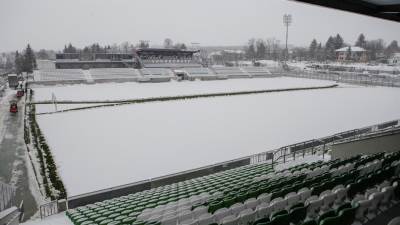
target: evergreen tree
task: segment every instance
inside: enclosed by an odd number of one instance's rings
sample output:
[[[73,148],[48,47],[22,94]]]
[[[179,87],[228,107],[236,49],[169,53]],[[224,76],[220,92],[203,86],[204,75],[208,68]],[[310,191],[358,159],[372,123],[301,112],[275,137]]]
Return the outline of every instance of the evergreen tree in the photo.
[[[344,45],[344,41],[342,37],[341,37],[338,33],[334,39],[334,43],[335,49],[338,49],[343,47]]]
[[[358,38],[355,44],[355,46],[360,47],[365,49],[366,47],[366,41],[365,36],[361,33]]]
[[[36,62],[36,58],[34,53],[30,46],[30,44],[28,44],[25,50],[25,53],[23,57],[23,71],[28,73],[32,73],[34,69],[36,69],[37,66]]]
[[[316,57],[316,53],[318,45],[316,39],[313,39],[309,47],[309,55],[310,59],[314,60]]]
[[[398,42],[395,40],[393,40],[387,47],[385,50],[385,55],[388,57],[392,56],[392,54],[393,54],[400,51],[400,49],[398,45]]]
[[[64,46],[63,54],[64,53],[77,53],[77,49],[73,46],[72,45],[70,42],[67,47],[67,45]]]
[[[335,51],[336,50],[335,47],[335,39],[331,36],[330,36],[327,41],[325,45],[325,56],[327,60],[335,60],[336,56]]]
[[[83,53],[90,53],[90,51],[89,47],[84,47],[83,49]]]

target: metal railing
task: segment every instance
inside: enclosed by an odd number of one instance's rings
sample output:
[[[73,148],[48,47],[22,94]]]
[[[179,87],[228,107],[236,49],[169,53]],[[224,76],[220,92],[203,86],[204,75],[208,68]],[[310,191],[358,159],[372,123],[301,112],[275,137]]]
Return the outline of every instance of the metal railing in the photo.
[[[268,161],[272,161],[272,163],[286,163],[290,157],[293,160],[295,160],[297,155],[302,155],[303,157],[306,155],[322,152],[324,158],[325,153],[329,151],[332,145],[336,143],[345,141],[356,140],[370,135],[374,135],[386,132],[395,129],[399,128],[400,124],[400,120],[393,120],[390,121],[365,127],[351,130],[324,137],[318,139],[314,139],[290,145],[282,147],[278,149],[268,151],[252,155],[250,161],[251,164],[267,162]]]
[[[16,188],[10,185],[0,182],[0,211],[2,211],[16,204],[15,203]]]
[[[318,70],[292,70],[290,71],[282,72],[282,75],[287,76],[306,78],[311,79],[315,79],[330,80],[345,83],[363,85],[388,86],[386,87],[400,87],[400,77],[392,76],[370,75],[361,73],[353,72],[336,71]]]
[[[56,200],[40,205],[39,210],[41,219],[45,218],[45,217],[53,215],[58,213],[59,212],[58,205],[58,200]]]

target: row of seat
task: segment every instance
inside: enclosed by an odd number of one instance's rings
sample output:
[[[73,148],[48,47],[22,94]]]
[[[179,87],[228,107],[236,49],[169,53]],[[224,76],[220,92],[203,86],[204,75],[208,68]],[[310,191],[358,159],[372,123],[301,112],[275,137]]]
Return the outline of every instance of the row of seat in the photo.
[[[241,68],[237,67],[213,67],[213,71],[214,70],[216,74],[220,75],[237,76],[244,77],[248,77],[249,75],[241,70]]]
[[[343,202],[348,190],[344,188],[342,184],[334,188],[334,194],[329,190],[324,191],[321,195],[320,199],[313,199],[316,197],[314,196],[307,200],[310,207],[309,211],[315,211],[316,208],[322,208],[321,212],[328,209],[333,206],[331,204],[338,202],[339,203]],[[235,208],[229,207],[232,212],[236,211],[236,215],[232,213],[234,215],[226,215],[230,211],[225,208],[221,210],[217,210],[214,214],[214,222],[217,221],[221,223],[227,222],[231,223],[236,222],[244,220],[234,216],[242,215],[235,210],[240,206],[235,205],[234,204]],[[345,220],[349,221],[349,214],[350,216],[350,221],[351,221],[356,207],[351,208],[352,213],[344,213],[344,215],[339,214],[339,220],[344,219],[340,217],[348,218]],[[204,219],[209,220],[213,218],[209,215],[204,215],[199,217],[199,221],[196,222],[199,224],[204,224]],[[180,223],[187,224],[192,224],[190,221],[194,222],[192,217],[188,221],[184,221]],[[252,210],[248,207],[243,211],[250,212]],[[300,208],[294,212],[298,213],[298,211],[303,211],[305,210]],[[248,219],[248,213],[243,212],[246,217]],[[274,210],[285,210],[287,209],[278,208]],[[347,176],[354,180],[355,176]],[[295,196],[286,196],[285,199],[289,197],[296,197]],[[282,199],[276,199],[275,201],[277,202]],[[245,205],[248,206],[248,203],[246,200]],[[224,216],[225,214],[226,218],[220,218]],[[338,217],[336,220],[332,220],[337,222]],[[282,205],[287,207],[285,204]],[[283,200],[279,202],[284,202]],[[172,218],[168,221],[170,222]],[[160,223],[163,224],[163,222]]]
[[[247,210],[254,210],[258,204],[264,204],[268,203],[272,196],[271,194],[262,194],[256,199],[247,199],[243,204],[239,203],[231,204],[233,203],[232,199],[226,199],[215,204],[211,203],[208,207],[208,211],[212,212],[216,210],[213,214],[216,218],[215,219],[220,222],[222,216],[233,216],[225,214],[231,212],[237,212],[233,214],[240,214],[240,209]],[[198,208],[193,209],[193,215],[189,212],[183,212],[173,215],[164,215],[164,218],[159,221],[163,224],[186,223],[185,219],[193,220],[194,219],[199,219],[199,223],[209,220],[213,216],[207,215],[200,215],[201,218],[196,218],[196,215],[199,216],[197,212]],[[282,201],[278,198],[272,203],[273,207],[268,209],[270,210],[274,208],[274,210],[282,210],[282,205],[283,208],[291,206],[290,202],[295,203],[298,201],[297,196],[290,196],[292,195],[284,197],[289,200]],[[302,190],[303,202],[307,196],[310,196],[311,192],[310,190]],[[156,222],[153,217],[147,222]],[[200,208],[200,212],[204,211],[204,208]],[[330,168],[325,165],[324,168]],[[302,179],[305,177],[299,177]],[[219,208],[223,206],[225,208]]]
[[[200,195],[203,193],[210,193],[217,196],[234,184],[242,184],[250,181],[258,174],[273,170],[270,164],[259,164],[257,165],[253,165],[245,166],[217,173],[210,175],[156,188],[101,202],[89,205],[72,210],[67,213],[74,221],[79,220],[99,221],[108,217],[110,213],[118,213],[135,219],[145,208],[154,208],[160,205],[165,205],[171,202],[174,203],[180,200],[182,201],[189,198],[194,195]],[[176,203],[174,207],[179,207]]]
[[[90,73],[93,79],[98,80],[96,79],[101,79],[128,78],[136,77],[139,75],[137,70],[132,68],[104,68],[100,69],[90,69]]]
[[[172,70],[164,68],[143,68],[145,69],[140,69],[143,75],[146,76],[150,75],[157,76],[168,76],[173,74]]]
[[[36,74],[35,78],[39,79],[42,81],[49,81],[68,80],[82,80],[86,79],[81,69],[58,69],[50,70],[52,69],[48,70],[39,70],[35,72]]]
[[[271,72],[265,67],[243,67],[243,71],[244,70],[252,76],[266,76],[271,74]]]
[[[208,221],[222,223],[226,216],[225,222],[230,221],[234,218],[236,222],[253,220],[251,214],[256,218],[262,216],[271,215],[283,210],[287,211],[287,216],[292,217],[291,211],[293,206],[306,203],[307,218],[316,218],[322,213],[329,208],[329,204],[339,205],[343,200],[343,196],[352,197],[351,193],[361,191],[356,189],[358,180],[356,179],[360,171],[355,168],[348,173],[332,173],[342,168],[350,168],[349,164],[354,165],[359,161],[370,163],[374,156],[354,157],[343,165],[338,165],[339,160],[300,165],[278,172],[274,172],[270,164],[261,164],[245,166],[230,170],[161,187],[97,203],[71,210],[67,214],[75,224],[91,223],[106,224],[116,221],[120,224],[186,224],[207,225]],[[400,155],[392,154],[386,156],[381,154],[378,158],[382,158],[382,166],[393,166],[383,162],[390,160],[394,162],[394,158]],[[318,174],[314,176],[308,176],[309,172],[323,169],[323,174]],[[373,171],[389,175],[389,169]],[[265,175],[269,175],[268,179],[254,179]],[[350,184],[345,188],[341,184]],[[299,209],[294,212],[303,211],[305,209]]]
[[[197,68],[184,68],[184,70],[190,75],[188,76],[193,75],[212,75],[212,74],[209,70],[208,68],[203,67],[199,67]]]

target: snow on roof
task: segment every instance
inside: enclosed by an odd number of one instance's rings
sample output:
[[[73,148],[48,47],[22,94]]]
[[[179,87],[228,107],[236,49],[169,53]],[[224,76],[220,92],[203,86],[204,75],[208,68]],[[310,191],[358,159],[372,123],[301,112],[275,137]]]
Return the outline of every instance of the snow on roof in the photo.
[[[360,47],[357,46],[347,46],[336,50],[336,52],[344,52],[348,51],[348,48],[350,47],[352,52],[362,52],[366,51],[366,50]]]
[[[214,55],[222,55],[223,53],[236,54],[242,54],[246,53],[242,50],[222,50],[220,51],[211,52],[209,55],[211,56]]]
[[[392,57],[393,58],[394,58],[397,57],[395,58],[400,57],[400,53],[394,53]]]

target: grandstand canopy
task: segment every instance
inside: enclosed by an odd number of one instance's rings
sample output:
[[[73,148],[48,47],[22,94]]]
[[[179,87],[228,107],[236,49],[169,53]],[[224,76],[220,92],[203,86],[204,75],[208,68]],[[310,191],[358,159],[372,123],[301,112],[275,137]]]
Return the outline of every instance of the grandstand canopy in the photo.
[[[330,1],[324,0],[295,0],[295,1],[307,3],[327,7],[347,11],[357,13],[389,20],[400,22],[400,0],[328,0]]]
[[[200,52],[198,51],[183,50],[177,49],[173,49],[153,48],[143,48],[141,49],[136,50],[137,55],[140,57],[159,56],[169,56],[188,57],[192,57],[194,53]]]

